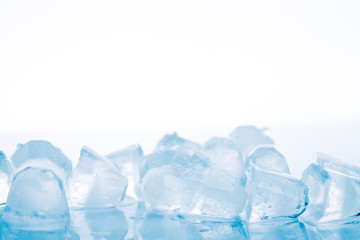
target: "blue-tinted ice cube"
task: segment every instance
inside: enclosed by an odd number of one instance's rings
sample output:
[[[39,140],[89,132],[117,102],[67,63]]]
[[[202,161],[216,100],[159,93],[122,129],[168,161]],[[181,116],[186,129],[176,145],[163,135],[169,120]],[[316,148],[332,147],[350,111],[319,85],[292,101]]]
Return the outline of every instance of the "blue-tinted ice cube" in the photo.
[[[66,185],[68,180],[72,173],[72,163],[62,152],[59,148],[55,148],[51,143],[47,141],[34,140],[24,144],[18,144],[16,151],[11,158],[12,163],[16,171],[19,171],[27,167],[38,167],[51,169],[57,176],[61,178],[64,184]]]
[[[4,204],[6,201],[8,194],[10,186],[10,183],[12,179],[13,173],[12,167],[11,166],[5,155],[1,150],[0,153],[0,205]]]
[[[61,181],[50,169],[44,169],[28,167],[16,174],[12,183],[2,218],[3,223],[6,229],[13,234],[20,234],[19,236],[28,235],[32,232],[34,234],[54,234],[57,236],[65,231],[69,224],[69,212],[64,189]]]
[[[360,197],[360,170],[358,167],[347,164],[324,154],[317,154],[317,161],[318,165],[311,165],[304,173],[303,178],[312,193],[310,200],[309,208],[307,212],[303,217],[303,220],[310,222],[316,221],[323,222],[346,218],[360,214],[360,203],[358,200]]]
[[[140,187],[138,186],[140,179],[139,173],[141,164],[143,160],[143,151],[139,145],[133,145],[126,148],[112,153],[105,156],[112,161],[122,172],[126,176],[128,180],[128,186],[127,190],[126,195],[135,199],[137,199],[139,194],[138,192]]]
[[[301,219],[310,222],[316,222],[320,220],[324,215],[326,204],[327,199],[331,180],[328,172],[323,169],[315,164],[311,164],[303,173],[302,178],[303,182],[308,186],[309,190],[309,205],[304,213],[301,217]]]
[[[280,240],[284,239],[289,240],[293,239],[294,240],[308,240],[308,236],[304,224],[296,220],[291,221],[287,220],[273,220],[269,221],[265,221],[256,223],[251,223],[249,226],[249,235],[251,240]]]
[[[247,159],[247,166],[250,162],[251,163],[264,170],[273,171],[281,173],[286,173],[290,174],[286,159],[281,153],[272,146],[258,146],[251,152]]]
[[[219,137],[213,137],[204,144],[202,148],[202,152],[208,157],[210,161],[210,165],[214,168],[225,173],[236,181],[236,179],[240,179],[244,164],[241,152],[239,152],[235,144],[231,139]]]
[[[102,207],[110,207],[115,206],[118,202],[122,201],[126,193],[127,183],[127,179],[115,165],[112,161],[104,157],[87,147],[83,147],[77,167],[74,169],[73,176],[69,185],[68,193],[70,206],[79,207],[87,207],[91,208]]]
[[[303,182],[287,174],[264,170],[251,163],[246,173],[247,177],[246,189],[248,193],[248,198],[245,210],[246,217],[251,222],[253,222],[270,219],[287,218],[295,218],[304,212],[308,202],[308,188]]]
[[[93,240],[100,239],[115,240],[122,239],[126,236],[128,229],[128,225],[124,213],[120,210],[115,207],[111,207],[109,208],[91,208],[72,210],[71,211],[72,227],[71,225],[72,230],[76,233],[79,239]]]
[[[230,136],[234,141],[241,152],[243,157],[246,158],[247,156],[256,146],[266,144],[273,144],[273,142],[271,138],[264,134],[264,129],[259,129],[253,126],[241,126],[237,128],[230,134]]]
[[[195,142],[182,138],[177,135],[177,133],[172,133],[174,134],[169,134],[164,136],[159,142],[156,148],[156,151],[160,151],[162,150],[171,148],[175,146],[183,146],[189,148],[193,150],[198,151],[201,149],[201,145]]]

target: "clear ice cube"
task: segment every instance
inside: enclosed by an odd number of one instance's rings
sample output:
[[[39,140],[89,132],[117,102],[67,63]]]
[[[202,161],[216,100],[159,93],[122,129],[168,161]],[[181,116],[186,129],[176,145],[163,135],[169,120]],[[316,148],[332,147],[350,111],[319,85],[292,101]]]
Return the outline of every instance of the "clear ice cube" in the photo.
[[[51,234],[58,231],[62,232],[67,229],[70,219],[68,206],[64,189],[61,180],[56,176],[54,172],[48,169],[44,169],[28,167],[16,174],[13,180],[8,197],[2,218],[3,224],[10,232],[18,232],[18,234],[28,234],[31,232],[39,234],[43,232]]]
[[[72,164],[71,160],[66,157],[60,149],[53,146],[50,142],[46,141],[37,140],[33,140],[25,144],[18,144],[16,152],[11,156],[11,161],[16,171],[19,171],[27,167],[37,167],[51,169],[59,177],[60,177],[65,185],[67,184],[68,180],[72,173]]]
[[[286,173],[290,174],[286,159],[281,153],[272,146],[258,146],[251,152],[247,159],[247,166],[250,162],[251,163],[264,170],[273,171],[281,173]]]
[[[309,168],[304,171],[303,178],[304,181],[308,186],[311,193],[309,207],[302,219],[309,222],[323,222],[342,219],[360,214],[360,203],[358,200],[360,197],[360,173],[359,168],[342,162],[334,158],[327,155],[318,153],[316,157],[318,165],[312,164]]]
[[[304,212],[308,203],[308,188],[303,182],[287,174],[264,170],[250,163],[250,167],[246,170],[247,178],[246,188],[248,195],[248,199],[244,212],[247,219],[251,222],[253,222],[270,219],[289,218],[295,218]]]
[[[5,204],[8,194],[10,187],[10,183],[12,179],[13,175],[13,171],[11,166],[8,160],[5,155],[1,150],[0,153],[0,205]]]
[[[68,193],[69,199],[69,205],[73,207],[86,207],[91,208],[110,207],[114,206],[119,202],[123,200],[125,196],[127,187],[127,179],[115,165],[112,161],[104,157],[87,147],[83,147],[77,167],[74,169],[73,176],[69,185]]]
[[[126,176],[128,180],[128,185],[126,195],[132,198],[137,199],[139,194],[139,184],[140,178],[139,174],[140,166],[143,160],[143,151],[139,145],[133,145],[126,148],[112,153],[105,156],[112,161],[122,172]]]
[[[156,151],[160,151],[162,150],[171,148],[175,146],[183,146],[189,148],[193,150],[198,151],[201,149],[201,145],[197,143],[190,140],[179,137],[176,132],[174,133],[165,135],[159,142],[156,148]]]

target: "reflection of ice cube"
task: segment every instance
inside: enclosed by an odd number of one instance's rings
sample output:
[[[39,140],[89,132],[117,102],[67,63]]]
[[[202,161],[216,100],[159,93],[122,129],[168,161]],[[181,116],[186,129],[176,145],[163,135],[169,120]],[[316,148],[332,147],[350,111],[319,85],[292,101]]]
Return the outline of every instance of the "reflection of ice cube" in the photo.
[[[79,207],[109,207],[114,206],[124,198],[127,186],[127,180],[116,166],[111,161],[92,150],[86,147],[83,147],[79,161],[77,166],[74,170],[73,177],[70,183],[68,193],[70,206]]]
[[[72,240],[77,238],[90,240],[103,239],[113,240],[122,239],[126,236],[128,229],[128,225],[124,213],[120,210],[115,207],[108,208],[89,208],[83,209],[71,210],[72,226],[71,225],[72,235]]]
[[[247,176],[246,191],[247,189],[248,197],[247,204],[245,208],[246,217],[252,222],[263,220],[281,218],[295,218],[303,213],[308,203],[308,188],[303,182],[287,174],[268,171],[261,169],[253,164],[250,165],[246,172]]]
[[[242,153],[243,158],[244,157],[245,159],[248,155],[256,146],[266,144],[273,144],[273,143],[272,139],[264,134],[264,130],[256,128],[257,127],[251,126],[241,126],[237,128],[230,134],[230,136],[234,141],[238,148]]]
[[[13,173],[13,171],[11,166],[5,155],[1,150],[0,152],[0,205],[5,204],[8,194],[10,187],[10,183],[12,179]]]
[[[5,235],[9,237],[16,236],[21,239],[35,239],[38,237],[45,239],[52,236],[56,239],[60,239],[64,237],[65,232],[69,224],[69,212],[65,194],[61,180],[51,170],[28,167],[16,174],[13,180],[2,218]]]
[[[346,218],[360,214],[360,203],[358,200],[360,197],[360,170],[358,167],[347,164],[324,154],[317,154],[317,161],[318,165],[313,164],[304,171],[303,176],[304,182],[308,185],[310,192],[310,201],[309,208],[302,217],[303,220],[309,222],[323,222]]]
[[[296,220],[291,221],[287,220],[273,220],[269,221],[265,221],[256,223],[251,223],[249,226],[249,234],[251,240],[277,240],[284,239],[291,240],[289,239],[298,240],[308,240],[307,233],[304,224]]]
[[[12,155],[11,160],[15,170],[18,171],[27,167],[37,167],[51,169],[57,176],[61,178],[66,187],[66,185],[72,173],[72,163],[62,152],[59,148],[55,148],[50,142],[46,141],[36,141],[32,140],[25,144],[18,144],[16,152]]]

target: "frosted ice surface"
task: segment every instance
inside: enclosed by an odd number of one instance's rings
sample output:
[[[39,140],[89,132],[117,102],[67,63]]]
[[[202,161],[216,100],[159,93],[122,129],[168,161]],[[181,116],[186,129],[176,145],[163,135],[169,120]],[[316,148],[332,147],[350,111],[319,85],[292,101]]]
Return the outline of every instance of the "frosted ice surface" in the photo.
[[[256,146],[265,144],[269,144],[269,145],[273,144],[273,142],[271,138],[264,134],[264,129],[259,129],[253,126],[241,126],[237,128],[230,134],[230,136],[234,141],[241,152],[243,157],[246,158],[247,156]]]
[[[59,148],[54,147],[51,143],[47,141],[34,140],[24,144],[18,144],[16,151],[11,158],[12,163],[16,171],[19,171],[27,167],[38,167],[51,169],[59,177],[60,177],[65,185],[72,173],[72,163],[62,152]]]
[[[74,210],[71,210],[72,228],[73,233],[72,239],[79,239],[94,240],[101,239],[114,240],[123,239],[126,235],[128,230],[128,226],[126,218],[123,212],[115,207],[108,208],[90,208]]]
[[[250,154],[247,159],[247,164],[252,163],[258,167],[264,170],[274,171],[277,172],[282,173],[286,173],[290,174],[290,172],[285,157],[277,150],[274,147],[270,146],[257,146]]]
[[[91,208],[100,207],[110,207],[115,206],[118,202],[122,201],[126,193],[127,183],[127,179],[120,171],[113,162],[87,147],[83,146],[78,164],[73,173],[73,177],[69,185],[68,195],[69,197],[69,205],[76,207],[87,207]]]
[[[109,159],[120,169],[124,176],[126,176],[128,180],[128,186],[127,190],[126,195],[135,199],[137,199],[139,194],[138,191],[139,187],[140,175],[139,177],[140,166],[143,160],[143,151],[139,145],[133,145],[126,148],[112,153],[105,156]]]
[[[246,185],[246,189],[248,193],[248,200],[245,209],[245,213],[250,222],[253,222],[270,219],[285,218],[296,218],[304,211],[308,203],[308,188],[303,182],[287,174],[263,170],[252,164],[250,166],[247,170],[246,174],[248,179]]]
[[[0,205],[4,204],[6,201],[8,195],[11,179],[12,181],[13,172],[12,168],[8,160],[5,155],[1,150],[0,152]]]
[[[308,240],[307,232],[304,224],[296,220],[292,221],[276,220],[270,221],[265,221],[257,223],[251,223],[249,226],[249,239],[254,240],[280,240],[284,239],[289,240],[291,239],[296,240]]]
[[[164,136],[159,142],[156,148],[156,151],[164,150],[165,149],[180,145],[194,150],[197,151],[198,151],[201,149],[201,145],[197,143],[187,139],[182,138],[177,135],[177,133],[172,133],[174,134],[169,134]]]
[[[360,203],[358,200],[360,196],[360,172],[358,167],[347,164],[324,154],[317,154],[317,161],[318,165],[312,164],[309,168],[304,171],[303,178],[304,182],[308,185],[310,192],[310,201],[309,208],[302,217],[304,221],[314,222],[315,221],[323,222],[346,218],[360,214]]]
[[[247,239],[247,228],[240,220],[228,221],[217,220],[215,219],[208,221],[190,221],[166,214],[157,212],[149,212],[146,217],[140,228],[140,233],[143,239],[144,240],[162,239],[173,240],[202,240],[235,239]]]
[[[224,172],[233,178],[238,179],[240,178],[243,169],[244,163],[241,153],[238,150],[235,144],[231,139],[219,137],[213,137],[204,144],[202,148],[202,152],[209,158],[211,166],[216,169]]]
[[[55,175],[53,171],[46,169],[34,168],[28,167],[16,174],[13,180],[2,218],[3,224],[3,231],[8,238],[15,237],[17,239],[35,238],[36,236],[46,238],[60,239],[64,237],[65,232],[69,224],[69,212],[65,194],[61,180]]]

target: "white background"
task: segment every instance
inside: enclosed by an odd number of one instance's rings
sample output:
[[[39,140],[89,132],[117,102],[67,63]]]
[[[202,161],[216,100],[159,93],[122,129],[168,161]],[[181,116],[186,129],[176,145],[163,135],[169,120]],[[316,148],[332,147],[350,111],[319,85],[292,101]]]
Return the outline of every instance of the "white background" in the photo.
[[[238,125],[247,124],[271,128],[271,134],[281,151],[287,156],[291,170],[297,177],[312,160],[314,151],[323,151],[360,166],[360,82],[360,3],[356,1],[174,1],[20,1],[0,1],[0,148],[10,157],[18,142],[24,143],[30,139],[49,139],[75,162],[84,143],[103,154],[135,143],[141,143],[146,152],[150,151],[163,134],[176,131],[182,136],[201,142],[214,135],[225,136]]]

